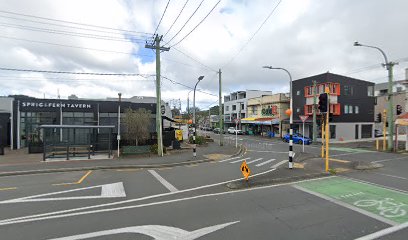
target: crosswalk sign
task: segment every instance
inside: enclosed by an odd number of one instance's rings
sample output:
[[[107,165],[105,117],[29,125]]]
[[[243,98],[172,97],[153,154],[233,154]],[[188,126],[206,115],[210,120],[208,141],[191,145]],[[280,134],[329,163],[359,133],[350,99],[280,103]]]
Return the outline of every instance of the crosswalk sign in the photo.
[[[248,180],[248,178],[251,172],[245,160],[242,163],[240,168],[243,175],[246,180]]]

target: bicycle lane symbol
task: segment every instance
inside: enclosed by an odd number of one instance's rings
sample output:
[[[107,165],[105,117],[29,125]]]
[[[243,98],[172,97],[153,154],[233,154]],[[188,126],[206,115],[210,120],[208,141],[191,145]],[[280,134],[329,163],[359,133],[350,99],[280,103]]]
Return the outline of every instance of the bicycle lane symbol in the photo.
[[[408,222],[408,194],[382,187],[338,177],[333,177],[333,178],[308,182],[297,184],[299,186],[309,191],[317,193],[354,207],[376,215],[396,223],[403,223]]]

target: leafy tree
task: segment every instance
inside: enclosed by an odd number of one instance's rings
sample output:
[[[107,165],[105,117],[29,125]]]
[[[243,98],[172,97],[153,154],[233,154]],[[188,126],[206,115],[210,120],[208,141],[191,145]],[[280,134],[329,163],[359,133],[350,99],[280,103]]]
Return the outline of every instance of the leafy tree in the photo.
[[[151,111],[141,108],[137,110],[133,110],[129,108],[125,110],[124,122],[126,127],[125,136],[126,139],[134,142],[136,146],[142,141],[146,140],[151,136],[149,131],[151,122]]]

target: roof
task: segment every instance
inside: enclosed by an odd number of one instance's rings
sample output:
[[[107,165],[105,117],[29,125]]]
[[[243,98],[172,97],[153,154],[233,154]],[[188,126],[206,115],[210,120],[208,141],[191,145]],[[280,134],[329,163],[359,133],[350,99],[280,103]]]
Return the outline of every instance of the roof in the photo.
[[[113,125],[41,125],[40,128],[75,128],[90,129],[107,128],[115,128],[115,126]]]
[[[351,77],[338,74],[330,73],[331,72],[328,72],[324,73],[312,76],[302,78],[294,80],[292,81],[298,81],[313,78],[324,77],[326,81],[330,82],[330,77],[342,77],[352,79],[356,81],[359,81],[374,84],[373,82],[359,79],[353,78]]]

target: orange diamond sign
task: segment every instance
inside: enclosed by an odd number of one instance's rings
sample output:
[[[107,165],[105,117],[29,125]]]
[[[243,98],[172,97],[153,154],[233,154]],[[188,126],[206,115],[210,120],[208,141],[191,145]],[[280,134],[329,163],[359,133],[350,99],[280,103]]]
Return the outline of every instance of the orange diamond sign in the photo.
[[[243,175],[246,180],[248,180],[248,178],[251,172],[245,160],[242,163],[240,168]]]

